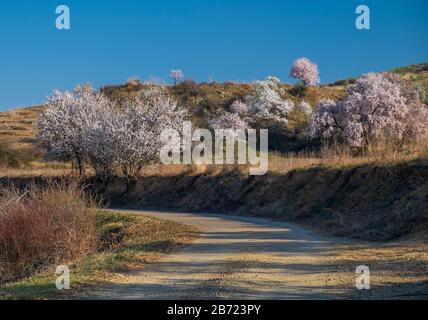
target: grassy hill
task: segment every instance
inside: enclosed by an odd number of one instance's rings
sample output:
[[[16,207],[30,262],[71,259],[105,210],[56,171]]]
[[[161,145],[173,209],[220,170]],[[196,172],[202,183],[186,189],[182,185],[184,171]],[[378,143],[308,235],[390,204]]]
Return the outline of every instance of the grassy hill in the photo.
[[[105,183],[96,183],[89,178],[87,185],[95,186],[94,192],[120,205],[129,204],[150,208],[176,209],[202,211],[221,211],[264,216],[298,221],[329,234],[372,240],[389,240],[416,234],[426,234],[428,224],[427,195],[427,173],[428,145],[421,145],[417,151],[409,149],[376,153],[360,156],[334,151],[312,153],[306,151],[282,154],[275,151],[270,152],[269,173],[260,177],[248,176],[244,167],[229,166],[162,166],[158,168],[149,168],[140,174],[144,177],[131,182],[119,177]],[[24,164],[24,168],[0,170],[0,185],[13,182],[18,185],[28,185],[28,176],[59,176],[70,170],[63,164],[56,164],[58,171],[53,171],[53,165],[42,163],[42,152],[34,144],[36,115],[44,108],[39,106],[0,113],[0,166]],[[215,117],[225,111],[233,100],[243,98],[251,92],[250,84],[222,83],[196,83],[192,81],[186,81],[176,86],[168,87],[178,100],[189,107],[193,123],[204,128],[208,119]],[[269,144],[280,150],[284,147],[292,151],[306,146],[308,140],[300,134],[306,130],[307,120],[296,112],[291,115],[289,126],[282,130],[276,141],[270,137]],[[284,84],[286,97],[296,102],[303,99],[314,105],[322,98],[338,99],[343,96],[347,85],[354,80],[350,79],[346,83],[338,82],[334,84],[310,88],[301,96],[292,86]],[[428,64],[419,64],[393,70],[418,86],[425,100],[428,89]],[[131,96],[135,95],[142,84],[134,81],[121,85],[106,85],[100,89],[120,105]],[[44,170],[34,173],[35,168],[44,166]]]
[[[173,86],[168,86],[169,89],[179,102],[189,108],[192,120],[198,127],[207,127],[207,121],[219,115],[226,110],[235,99],[242,99],[251,93],[251,85],[228,82],[222,83],[198,83],[188,80]],[[42,105],[0,113],[0,164],[16,163],[24,160],[28,162],[40,160],[43,152],[35,146],[35,124],[39,113],[43,109]],[[293,112],[290,116],[288,128],[275,131],[275,127],[271,129],[272,137],[270,144],[273,148],[282,152],[295,152],[307,148],[307,142],[303,135],[306,129],[305,119],[300,112]],[[356,79],[339,80],[332,84],[309,88],[302,96],[292,85],[284,84],[286,92],[285,97],[297,103],[304,99],[313,106],[322,98],[340,99],[345,93],[346,87]],[[418,89],[424,102],[428,105],[428,63],[422,63],[399,68],[391,71],[413,82]],[[120,85],[104,85],[101,90],[120,105],[130,97],[134,96],[143,84],[135,81]],[[15,155],[19,159],[12,159]]]
[[[44,109],[41,105],[33,107],[18,109],[6,112],[0,112],[0,142],[9,144],[14,149],[18,150],[27,148],[34,143],[34,140],[36,132],[35,126],[38,114]]]

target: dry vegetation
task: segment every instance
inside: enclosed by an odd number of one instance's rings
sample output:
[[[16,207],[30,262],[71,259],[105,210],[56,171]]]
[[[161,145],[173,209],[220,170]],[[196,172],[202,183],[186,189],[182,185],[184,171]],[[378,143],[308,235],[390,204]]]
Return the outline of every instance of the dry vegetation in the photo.
[[[423,234],[428,226],[428,207],[426,203],[428,188],[427,183],[428,173],[426,160],[415,160],[410,162],[376,165],[372,164],[344,167],[315,166],[311,168],[297,169],[286,172],[270,172],[264,176],[249,176],[233,167],[225,168],[186,168],[181,174],[147,175],[143,178],[129,183],[124,178],[117,178],[106,183],[97,183],[93,191],[107,196],[117,205],[124,206],[129,205],[147,208],[236,213],[298,221],[327,234],[379,241],[391,240],[410,235]]]
[[[60,183],[51,182],[37,185],[33,184],[24,191],[16,187],[5,187],[0,190],[0,298],[52,298],[62,294],[67,296],[80,294],[84,291],[103,282],[109,281],[121,272],[139,268],[144,264],[157,261],[166,253],[191,242],[198,232],[190,227],[167,221],[146,217],[116,214],[99,210],[95,203],[76,182]],[[66,293],[56,290],[54,272],[57,265],[68,265],[73,275],[72,290]]]
[[[0,282],[10,282],[31,275],[44,268],[58,263],[62,261],[72,260],[93,252],[97,245],[95,230],[95,216],[94,211],[95,205],[76,184],[50,184],[44,187],[31,185],[24,191],[14,187],[6,187],[1,189],[0,201]]]
[[[119,178],[109,185],[102,184],[98,190],[111,195],[113,199],[119,198],[143,205],[158,207],[168,202],[168,208],[178,209],[236,211],[266,216],[275,216],[304,221],[311,225],[317,224],[323,230],[336,234],[356,236],[368,239],[388,239],[414,232],[412,225],[406,231],[402,227],[416,216],[426,220],[426,185],[420,178],[426,176],[428,152],[428,142],[398,148],[388,142],[382,141],[359,153],[342,145],[315,146],[309,142],[305,136],[307,121],[300,112],[290,114],[289,126],[285,129],[271,128],[270,133],[269,175],[261,177],[248,177],[246,166],[150,166],[139,172],[140,180],[126,183]],[[39,150],[34,143],[35,134],[34,127],[35,120],[42,107],[36,107],[0,113],[0,176],[4,181],[18,177],[36,177],[77,175],[76,170],[72,171],[70,163],[47,163],[42,161],[43,150]],[[173,87],[168,87],[179,101],[189,107],[193,123],[205,127],[207,120],[216,117],[226,110],[232,101],[245,97],[251,90],[251,85],[232,83],[198,83],[191,81],[185,81]],[[355,80],[351,79],[325,86],[309,88],[302,94],[289,85],[285,85],[287,99],[298,102],[304,99],[313,105],[322,98],[338,99],[344,95],[345,87]],[[393,71],[411,81],[417,86],[423,102],[427,103],[428,73],[428,64],[418,64]],[[102,91],[119,104],[136,94],[142,84],[138,82],[129,82],[124,85],[102,87]],[[391,224],[383,236],[372,232],[377,228],[382,228],[380,224]],[[373,223],[361,223],[363,216]],[[173,197],[169,202],[164,199],[169,196]],[[87,170],[87,175],[92,176],[92,172]],[[361,232],[365,227],[368,232]]]
[[[418,242],[363,247],[363,252],[370,264],[386,270],[395,270],[392,265],[412,264],[411,268],[426,267],[426,231],[428,227],[428,142],[398,148],[383,141],[358,154],[353,150],[336,144],[314,149],[305,137],[305,118],[299,113],[291,113],[288,130],[277,133],[273,127],[270,143],[273,148],[269,155],[269,174],[260,177],[248,176],[247,166],[190,166],[186,165],[164,166],[149,166],[139,173],[140,179],[129,181],[119,176],[100,183],[92,177],[93,172],[87,171],[85,183],[95,193],[106,197],[116,205],[148,208],[236,213],[298,221],[325,234],[377,241],[404,239]],[[63,178],[77,175],[77,170],[69,163],[48,163],[43,161],[44,151],[35,144],[35,123],[42,106],[0,112],[0,283],[10,283],[0,289],[0,297],[46,297],[56,292],[52,274],[52,266],[66,262],[72,265],[76,283],[83,287],[90,281],[100,282],[110,279],[115,273],[158,260],[160,255],[192,240],[195,230],[181,225],[145,217],[128,217],[97,211],[93,202],[76,183],[45,184],[46,178]],[[233,100],[247,95],[251,88],[248,84],[225,83],[198,84],[191,81],[186,81],[170,89],[182,104],[189,105],[194,124],[206,128],[207,120],[224,112]],[[338,99],[343,96],[345,86],[354,80],[345,80],[330,86],[308,88],[303,98],[290,86],[286,86],[287,98],[297,102],[304,99],[313,105],[322,98]],[[395,70],[404,77],[420,85],[424,102],[428,103],[428,66],[424,64]],[[136,93],[140,84],[131,82],[121,86],[106,86],[101,90],[119,103]],[[339,258],[347,257],[341,265],[354,264],[354,260],[361,260],[360,252],[354,248],[345,248]],[[380,253],[389,255],[385,261],[375,258]],[[416,280],[409,275],[409,283]]]
[[[38,115],[44,108],[40,106],[34,107],[13,110],[8,112],[0,112],[0,143],[8,145],[15,150],[33,150],[36,131],[35,125],[37,120]]]

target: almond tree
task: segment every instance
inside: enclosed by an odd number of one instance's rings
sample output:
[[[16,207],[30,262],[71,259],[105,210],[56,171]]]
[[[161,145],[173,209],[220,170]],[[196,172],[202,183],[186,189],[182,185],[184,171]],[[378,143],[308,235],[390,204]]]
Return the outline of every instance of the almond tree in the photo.
[[[174,85],[178,84],[176,83],[183,79],[184,75],[182,71],[180,69],[174,70],[175,69],[171,70],[170,71],[170,76],[174,81]]]
[[[160,149],[165,143],[161,138],[162,131],[166,129],[180,129],[187,115],[186,110],[178,107],[177,103],[164,88],[155,86],[147,86],[139,92],[137,98],[126,105],[122,111],[112,110],[105,114],[102,121],[89,132],[85,145],[94,167],[100,176],[109,177],[117,165],[128,179],[134,176],[144,166],[157,161],[160,153]]]
[[[230,106],[229,108],[232,113],[243,115],[247,114],[249,112],[249,108],[248,105],[240,100],[235,100]]]
[[[400,85],[389,80],[382,74],[369,73],[358,79],[355,84],[349,87],[346,98],[343,104],[344,118],[345,125],[344,136],[347,142],[353,146],[360,146],[363,144],[368,144],[369,140],[386,135],[391,138],[401,140],[404,134],[406,117],[409,111],[409,106],[406,98],[402,95]]]
[[[355,84],[349,87],[344,101],[321,100],[312,118],[309,128],[309,138],[329,138],[336,135],[351,146],[358,147],[366,147],[371,141],[381,138],[387,138],[399,144],[427,137],[428,133],[428,112],[426,106],[420,102],[417,92],[407,83],[402,80],[388,74],[381,74],[369,73],[358,79]]]
[[[289,112],[294,109],[294,104],[292,101],[283,98],[285,91],[279,79],[275,77],[268,77],[264,80],[254,82],[253,87],[253,95],[246,98],[246,102],[249,108],[251,117],[253,121],[266,120],[272,120],[280,122],[287,123]]]
[[[342,123],[343,119],[343,108],[341,104],[334,101],[330,99],[321,99],[317,105],[312,117],[311,122],[309,126],[308,132],[309,138],[313,139],[317,138],[328,139],[337,135],[341,136],[344,128]]]
[[[309,116],[311,115],[313,111],[311,106],[308,102],[304,101],[301,101],[296,107],[297,111],[298,110],[307,116]]]
[[[244,132],[248,127],[247,122],[243,119],[236,113],[225,112],[218,118],[209,121],[209,125],[212,129],[217,130],[224,130],[231,129],[230,134],[236,134],[232,138],[236,140],[239,139],[238,132]]]
[[[46,102],[46,109],[39,116],[37,123],[38,134],[37,137],[39,143],[47,149],[47,159],[66,161],[71,160],[75,161],[79,170],[79,174],[83,174],[86,157],[86,153],[84,149],[84,143],[88,130],[102,119],[103,112],[111,107],[110,100],[102,94],[93,90],[88,87],[77,87],[73,92],[67,91],[62,92],[55,89]]]
[[[293,63],[292,68],[290,72],[290,76],[294,78],[298,79],[302,81],[304,86],[316,86],[320,81],[319,77],[318,66],[307,58],[300,58]]]

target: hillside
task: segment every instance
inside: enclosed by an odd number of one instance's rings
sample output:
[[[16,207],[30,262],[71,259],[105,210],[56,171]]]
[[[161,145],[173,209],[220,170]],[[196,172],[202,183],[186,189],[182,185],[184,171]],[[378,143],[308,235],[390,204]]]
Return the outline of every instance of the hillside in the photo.
[[[248,176],[245,166],[171,166],[149,167],[139,173],[137,179],[131,181],[119,176],[112,176],[107,181],[93,181],[94,177],[88,177],[84,185],[93,186],[93,192],[121,206],[126,204],[148,208],[199,211],[231,212],[298,221],[327,234],[379,241],[392,240],[397,238],[424,234],[428,225],[428,213],[426,204],[428,144],[417,144],[414,149],[374,150],[366,155],[355,155],[339,148],[325,151],[311,149],[305,134],[308,119],[297,111],[291,114],[289,125],[278,130],[274,127],[269,132],[269,142],[271,149],[268,174],[260,177]],[[9,159],[5,165],[22,161],[25,170],[1,170],[0,175],[0,185],[13,183],[24,187],[34,181],[27,176],[39,176],[38,181],[44,181],[47,176],[61,176],[70,169],[61,164],[47,164],[42,161],[43,152],[34,144],[36,118],[42,106],[1,113],[0,142],[0,160]],[[206,126],[206,121],[223,113],[234,99],[241,99],[251,92],[251,86],[247,84],[223,83],[196,83],[191,80],[168,88],[182,104],[188,106],[194,123],[202,127]],[[305,100],[314,105],[322,98],[338,99],[344,95],[346,86],[337,84],[309,88],[302,94],[291,86],[284,84],[286,97],[296,102]],[[413,82],[425,99],[428,86],[427,63],[398,69],[394,72]],[[120,105],[131,96],[135,95],[142,84],[134,81],[123,85],[104,86],[101,90]],[[34,167],[39,168],[45,166],[45,170],[34,173]]]
[[[228,82],[224,83],[197,83],[191,80],[181,82],[175,86],[168,87],[179,102],[189,108],[192,120],[197,126],[206,127],[208,120],[218,116],[236,99],[241,99],[251,93],[251,85]],[[17,152],[29,160],[40,160],[43,152],[35,146],[35,125],[38,113],[43,109],[42,105],[0,113],[0,140],[1,150],[11,150],[11,152]],[[309,147],[305,138],[306,123],[307,119],[297,112],[291,114],[288,128],[279,130],[271,129],[270,145],[272,149],[284,152],[294,152],[305,150]],[[322,98],[338,99],[343,96],[347,85],[353,82],[353,79],[338,81],[332,84],[308,88],[303,95],[291,85],[284,84],[286,98],[290,99],[295,102],[306,101],[313,106]],[[413,82],[418,89],[424,102],[428,105],[428,63],[422,63],[394,69],[393,72]],[[143,84],[137,81],[131,81],[121,85],[104,85],[101,90],[120,105],[128,98],[134,96]],[[6,151],[0,151],[3,155]]]
[[[19,150],[26,149],[33,145],[36,132],[35,126],[38,114],[43,110],[43,106],[27,107],[6,112],[0,112],[0,142],[3,143],[8,144],[11,148]]]

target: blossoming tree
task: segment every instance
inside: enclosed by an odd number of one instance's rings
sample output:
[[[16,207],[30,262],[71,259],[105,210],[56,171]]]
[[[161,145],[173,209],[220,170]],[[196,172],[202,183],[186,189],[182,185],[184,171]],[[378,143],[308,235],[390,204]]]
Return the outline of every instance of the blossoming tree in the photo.
[[[301,101],[296,107],[296,109],[303,113],[304,115],[309,116],[311,115],[313,111],[311,105],[307,102],[305,101]]]
[[[178,69],[174,70],[175,69],[171,70],[170,71],[170,76],[173,80],[174,81],[174,85],[176,84],[184,78],[184,74],[183,74],[182,70]]]
[[[40,115],[37,123],[38,133],[37,137],[40,144],[47,149],[47,158],[50,160],[74,160],[78,167],[80,175],[84,173],[84,165],[86,158],[86,153],[84,149],[84,142],[87,136],[88,130],[93,126],[97,125],[102,118],[103,112],[111,107],[111,103],[109,99],[102,94],[87,87],[77,87],[73,92],[66,91],[62,92],[55,89],[46,102],[46,109]]]
[[[250,114],[253,121],[266,120],[272,120],[280,122],[287,123],[289,114],[294,108],[294,103],[290,100],[284,99],[283,96],[285,92],[279,79],[275,77],[268,77],[264,80],[254,82],[253,89],[254,94],[246,98],[246,102],[249,108]]]
[[[298,79],[303,82],[304,86],[314,86],[318,84],[320,80],[319,75],[318,66],[307,58],[300,58],[293,63],[292,68],[290,72],[290,76],[294,78]]]
[[[356,80],[355,84],[349,87],[346,98],[342,101],[335,102],[330,100],[322,100],[317,107],[309,127],[309,138],[329,138],[336,134],[352,147],[365,147],[372,141],[382,138],[386,138],[396,143],[401,143],[411,140],[422,138],[428,136],[428,127],[427,108],[419,101],[418,94],[406,83],[388,74],[381,74],[369,73]]]
[[[239,139],[238,132],[244,132],[248,127],[247,122],[243,119],[236,113],[225,112],[218,118],[209,121],[209,125],[212,129],[217,130],[226,130],[230,129],[232,134],[233,134],[232,138],[236,140]]]
[[[128,102],[123,108],[118,108],[112,104],[110,100],[101,93],[91,90],[81,88],[71,92],[64,92],[56,91],[48,98],[46,110],[40,115],[38,122],[38,138],[40,143],[47,148],[49,158],[56,160],[75,160],[79,167],[79,171],[82,175],[85,161],[89,161],[99,177],[106,178],[114,174],[116,168],[120,168],[124,175],[129,178],[135,175],[143,166],[156,161],[163,143],[160,133],[165,129],[179,129],[187,115],[186,110],[178,107],[177,103],[164,88],[155,86],[146,86],[138,92],[137,98]]]
[[[230,106],[229,108],[232,113],[243,115],[247,114],[249,112],[249,108],[248,105],[240,100],[235,100]]]
[[[111,110],[105,114],[102,121],[89,132],[86,144],[86,149],[99,175],[104,176],[111,175],[112,168],[118,166],[127,178],[131,178],[144,166],[157,161],[160,153],[160,149],[164,143],[161,133],[166,129],[180,129],[187,115],[187,111],[179,107],[176,102],[164,88],[156,86],[147,86],[138,93],[137,99],[131,101],[125,106],[123,111]]]
[[[311,139],[320,138],[327,139],[333,137],[334,135],[341,134],[343,127],[341,123],[343,115],[342,114],[342,106],[341,104],[329,99],[322,99],[317,105],[312,117],[310,125],[309,124],[308,134]]]

